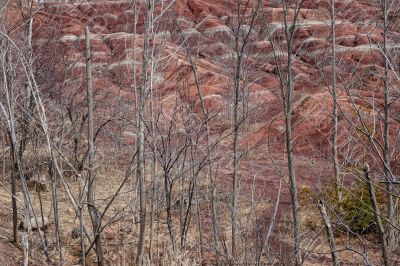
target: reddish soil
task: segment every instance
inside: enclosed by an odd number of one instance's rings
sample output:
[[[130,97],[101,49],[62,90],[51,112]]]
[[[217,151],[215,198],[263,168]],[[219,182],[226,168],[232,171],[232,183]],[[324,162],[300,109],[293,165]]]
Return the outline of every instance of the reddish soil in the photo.
[[[69,97],[71,93],[85,88],[84,41],[84,27],[89,24],[91,31],[91,46],[94,65],[94,86],[97,93],[98,104],[111,117],[117,115],[116,98],[130,105],[135,98],[131,88],[134,81],[132,74],[135,66],[137,81],[140,81],[143,35],[144,6],[136,7],[139,19],[134,37],[135,8],[130,1],[92,1],[83,3],[49,4],[38,7],[34,25],[35,47],[47,64],[42,70],[42,88],[51,90],[57,98]],[[162,111],[167,121],[176,111],[176,95],[187,104],[201,116],[201,107],[190,64],[182,43],[181,32],[196,64],[206,108],[212,114],[218,114],[211,124],[213,134],[229,134],[229,104],[232,93],[233,49],[230,12],[225,1],[181,0],[175,2],[172,9],[156,19],[154,30],[155,53],[159,59],[154,80],[154,86],[157,97],[156,108]],[[299,17],[300,28],[296,34],[293,67],[295,90],[293,117],[294,150],[299,162],[299,177],[314,184],[316,173],[310,169],[302,171],[301,164],[314,160],[322,161],[330,156],[331,122],[331,99],[329,89],[331,67],[329,63],[330,45],[330,25],[327,0],[315,1],[304,1]],[[379,10],[377,1],[337,1],[337,43],[340,120],[339,144],[342,158],[358,160],[357,155],[366,147],[360,146],[352,159],[346,153],[349,146],[349,127],[346,117],[353,120],[356,108],[372,108],[369,104],[373,99],[378,107],[382,104],[381,83],[372,72],[382,72],[382,60],[377,43],[382,42],[382,30],[372,22]],[[269,153],[283,165],[284,135],[284,121],[276,62],[273,56],[273,47],[269,41],[267,32],[274,32],[275,36],[282,35],[282,10],[272,1],[265,1],[249,39],[245,62],[245,70],[249,93],[248,101],[249,115],[248,131],[241,139],[241,144],[252,149],[257,153]],[[350,86],[365,98],[356,98],[353,103],[346,90]],[[257,166],[270,165],[268,155]],[[389,49],[396,49],[398,44],[389,40]],[[125,137],[127,144],[135,142],[129,134]],[[394,136],[398,128],[393,122],[392,131]],[[391,110],[400,110],[396,101]],[[160,13],[161,7],[157,5],[156,10]]]

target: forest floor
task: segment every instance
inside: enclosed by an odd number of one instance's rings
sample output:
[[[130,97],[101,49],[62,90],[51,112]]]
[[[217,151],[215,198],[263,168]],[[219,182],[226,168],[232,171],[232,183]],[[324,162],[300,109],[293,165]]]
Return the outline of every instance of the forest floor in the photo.
[[[107,212],[103,224],[109,223],[102,233],[102,238],[107,265],[132,265],[137,242],[138,223],[137,218],[132,215],[135,211],[131,207],[136,205],[132,196],[132,180],[129,179]],[[211,252],[205,252],[202,263],[194,260],[200,252],[196,249],[198,238],[195,222],[192,223],[192,228],[188,234],[188,251],[184,254],[174,254],[168,251],[169,238],[166,224],[162,222],[166,218],[163,210],[160,214],[160,223],[155,222],[154,248],[158,257],[163,261],[162,265],[174,265],[182,263],[184,265],[212,265],[214,261]],[[12,215],[10,195],[6,188],[10,187],[8,179],[2,177],[0,191],[0,259],[1,265],[21,265],[23,258],[23,252],[21,240],[24,231],[19,230],[19,240],[17,244],[11,243],[12,235]],[[62,249],[65,265],[78,265],[80,256],[80,239],[73,236],[73,231],[79,230],[79,220],[64,190],[60,184],[58,192],[58,201],[62,230]],[[331,260],[324,229],[318,218],[317,208],[311,207],[312,204],[304,207],[302,214],[302,219],[306,225],[306,248],[312,249],[304,265],[331,265]],[[55,249],[55,237],[54,222],[52,222],[46,230],[47,244],[53,263],[47,263],[42,251],[42,245],[37,231],[31,232],[30,243],[31,250],[30,265],[58,265],[60,252]],[[121,184],[123,173],[107,170],[109,174],[99,173],[96,188],[97,193],[96,203],[104,207]],[[290,241],[290,213],[287,208],[280,217],[281,221],[277,227],[275,238],[282,242]],[[373,264],[379,265],[381,255],[372,235],[366,243],[368,258]],[[362,258],[351,251],[342,251],[339,255],[343,265],[364,265]],[[44,216],[50,221],[54,220],[51,208],[51,191],[41,193]],[[344,248],[347,241],[356,249],[362,250],[356,239],[348,239],[344,236],[338,236],[337,241],[338,249]],[[225,235],[229,236],[229,209],[221,211],[221,223],[225,228]],[[79,180],[75,180],[70,183],[70,188],[74,195],[78,195],[83,183]],[[36,212],[40,215],[40,203],[38,193],[32,192],[32,201]],[[22,207],[23,198],[20,188],[17,193],[19,213],[19,221],[23,220]],[[96,265],[96,259],[93,251],[87,257],[87,265]],[[260,202],[255,208],[273,207],[273,204],[266,202]],[[250,216],[251,210],[243,208],[241,217]],[[84,218],[86,226],[90,232],[90,219],[86,214]],[[243,220],[244,222],[253,223],[255,219]],[[178,221],[179,211],[175,210],[175,217]],[[211,243],[211,238],[205,236],[207,243]],[[202,206],[201,211],[206,212],[207,206]],[[208,227],[206,219],[202,225]],[[303,186],[301,190],[307,190],[307,186]],[[221,201],[229,200],[221,196]]]

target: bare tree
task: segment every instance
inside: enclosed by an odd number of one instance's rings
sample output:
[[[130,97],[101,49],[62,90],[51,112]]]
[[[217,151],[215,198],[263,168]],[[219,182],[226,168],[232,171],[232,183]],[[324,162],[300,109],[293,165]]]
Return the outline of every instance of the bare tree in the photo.
[[[340,205],[342,201],[341,183],[342,184],[340,173],[338,154],[338,147],[337,143],[338,133],[338,117],[337,94],[337,87],[336,54],[336,23],[335,4],[335,0],[330,0],[331,30],[331,56],[332,78],[331,89],[333,104],[333,110],[332,115],[333,119],[332,134],[332,147],[333,157],[334,177],[336,188],[336,195]]]
[[[17,243],[18,237],[18,214],[16,196],[16,185],[17,167],[16,163],[14,159],[14,154],[12,145],[10,151],[11,167],[11,191],[12,207],[13,217],[12,221],[13,227],[13,241]],[[0,53],[2,65],[1,66],[2,78],[2,82],[8,82],[7,88],[11,85],[9,82],[10,78],[6,78],[9,74],[6,68],[7,62],[5,62],[9,59],[8,52]],[[6,137],[3,136],[8,136],[11,143],[11,132],[5,127],[7,132],[2,132],[3,138],[2,136],[3,148],[5,143]],[[4,37],[0,37],[0,50],[7,51],[5,44]],[[3,161],[3,175],[5,175],[5,162],[6,164],[5,156],[5,152],[4,150]],[[0,31],[4,31],[4,27],[0,27]],[[2,86],[6,87],[6,84],[2,84]],[[1,17],[1,12],[0,15]]]
[[[334,266],[338,266],[339,265],[339,261],[338,260],[336,246],[333,232],[331,222],[325,207],[324,201],[321,199],[319,202],[318,206],[322,217],[323,219],[328,238],[328,242],[330,246],[333,263]]]
[[[6,125],[10,141],[12,154],[11,158],[14,175],[18,174],[20,178],[23,192],[24,202],[24,223],[28,231],[23,233],[22,240],[24,252],[24,265],[28,264],[30,251],[29,242],[29,234],[32,228],[31,224],[32,220],[38,225],[38,218],[34,209],[27,183],[27,178],[26,170],[23,159],[21,155],[19,138],[16,125],[17,124],[16,107],[19,103],[15,95],[17,89],[15,85],[15,81],[18,75],[19,81],[25,81],[27,84],[28,94],[33,94],[31,83],[30,74],[32,70],[31,55],[26,53],[21,49],[32,47],[29,41],[33,37],[26,32],[22,33],[22,40],[28,40],[28,44],[25,43],[19,46],[11,38],[8,34],[7,29],[3,26],[0,30],[0,43],[4,49],[0,55],[2,80],[1,78],[1,91],[4,101],[0,102],[0,109],[6,121]],[[40,227],[38,231],[39,238],[43,247],[44,254],[49,262],[51,261],[46,242]],[[13,65],[21,66],[22,70],[19,74]],[[13,223],[17,222],[14,215]],[[15,198],[15,191],[11,196]],[[40,221],[43,223],[43,219]],[[22,111],[25,112],[24,108]]]
[[[391,6],[394,2],[387,0],[380,0],[380,3],[383,20],[383,33],[382,56],[384,64],[384,71],[382,79],[383,81],[383,98],[384,102],[383,107],[383,148],[382,152],[384,168],[384,176],[387,181],[387,214],[389,221],[393,221],[394,216],[394,212],[393,187],[392,182],[395,180],[391,174],[390,165],[390,145],[389,126],[390,112],[389,105],[390,107],[389,96],[390,98],[389,78],[388,74],[389,68],[389,62],[387,44],[388,46],[389,24],[389,13]],[[388,231],[387,236],[387,241],[388,251],[389,255],[392,246],[392,242],[394,239],[394,229],[389,225],[387,228]]]
[[[280,81],[280,88],[284,112],[285,128],[285,142],[287,157],[287,163],[290,185],[290,190],[292,205],[292,211],[294,238],[295,265],[301,265],[302,261],[301,248],[301,233],[298,195],[297,182],[293,152],[292,123],[292,110],[294,94],[294,83],[292,75],[292,67],[295,57],[293,54],[293,49],[294,41],[299,25],[299,15],[303,0],[296,0],[293,7],[288,1],[283,2],[283,26],[285,45],[285,51],[279,51],[277,46],[274,42],[274,37],[270,35],[270,41],[273,46],[273,51],[277,68],[277,74]],[[286,64],[282,66],[280,53],[284,53],[286,57]],[[294,13],[290,14],[288,13],[293,9]]]
[[[215,175],[213,172],[214,167],[212,157],[212,146],[210,128],[210,114],[204,103],[204,99],[198,72],[197,67],[190,52],[190,48],[186,42],[183,34],[181,28],[176,18],[175,18],[180,35],[183,42],[190,65],[191,69],[193,73],[195,85],[200,102],[201,106],[201,110],[204,117],[204,122],[206,139],[207,151],[207,174],[210,181],[210,193],[211,197],[210,202],[212,223],[213,237],[213,246],[217,265],[219,264],[218,245],[217,213],[216,200],[216,184]],[[202,238],[200,232],[200,245],[202,250]]]
[[[90,39],[90,33],[89,28],[90,27],[86,26],[85,43],[86,41],[86,64],[87,86],[88,119],[88,169],[87,192],[87,204],[91,219],[92,222],[93,232],[95,236],[96,248],[96,252],[98,263],[98,265],[104,265],[104,258],[101,240],[101,238],[98,232],[100,228],[100,224],[98,211],[95,205],[95,183],[94,162],[93,127],[93,98],[92,75],[91,70],[92,66],[91,62]]]
[[[245,105],[247,101],[245,98],[246,92],[246,84],[244,84],[244,78],[243,74],[246,60],[246,51],[255,23],[259,10],[261,7],[261,1],[256,1],[244,6],[242,5],[242,1],[238,0],[231,4],[229,4],[231,13],[231,30],[233,34],[233,55],[234,61],[233,65],[234,69],[233,78],[233,89],[232,112],[231,122],[232,138],[232,190],[231,195],[232,199],[231,206],[231,237],[232,239],[231,254],[234,264],[237,260],[237,248],[238,242],[237,238],[238,232],[238,170],[240,157],[239,142],[240,127],[247,117],[246,113],[240,114],[240,107]],[[245,13],[249,8],[251,12],[250,15],[246,17]],[[249,25],[244,25],[246,21]],[[242,110],[246,110],[245,106]]]
[[[379,236],[381,244],[381,246],[383,261],[384,265],[386,266],[390,265],[390,262],[388,252],[387,240],[385,236],[385,231],[383,225],[379,208],[375,193],[375,191],[371,180],[369,170],[369,165],[365,166],[363,170],[364,172],[364,176],[367,183],[370,198],[373,211],[376,223]]]
[[[149,79],[148,66],[151,65],[151,61],[149,49],[149,41],[152,25],[152,21],[154,6],[154,1],[150,0],[147,0],[146,7],[146,13],[144,29],[143,49],[142,66],[142,75],[141,86],[139,92],[139,103],[137,124],[138,122],[137,131],[137,150],[138,154],[137,161],[137,170],[139,186],[140,223],[138,249],[136,260],[136,265],[141,265],[142,263],[145,241],[146,215],[146,188],[145,179],[146,175],[145,168],[145,130],[146,108],[146,103],[149,92],[148,85],[149,87]]]

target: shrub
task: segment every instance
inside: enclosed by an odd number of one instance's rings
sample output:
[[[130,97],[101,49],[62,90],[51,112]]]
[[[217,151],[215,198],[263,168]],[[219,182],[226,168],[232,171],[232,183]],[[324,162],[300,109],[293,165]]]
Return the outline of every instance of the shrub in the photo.
[[[337,206],[337,212],[342,211],[341,215],[343,222],[352,232],[360,234],[366,234],[376,232],[376,227],[375,220],[370,201],[369,193],[366,181],[360,180],[352,182],[351,186],[343,189],[343,199],[340,205],[339,205],[337,200],[334,186],[330,186],[326,194],[326,199],[330,206]],[[384,203],[383,193],[377,189],[375,192],[378,203],[382,206]]]

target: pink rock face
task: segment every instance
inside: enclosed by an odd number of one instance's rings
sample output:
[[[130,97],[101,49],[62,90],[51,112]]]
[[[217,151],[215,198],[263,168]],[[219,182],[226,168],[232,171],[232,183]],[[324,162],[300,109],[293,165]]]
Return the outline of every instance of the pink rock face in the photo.
[[[248,132],[242,141],[260,145],[272,140],[277,152],[282,151],[284,147],[283,114],[281,84],[287,82],[279,77],[288,59],[286,51],[287,44],[284,38],[283,9],[274,1],[262,1],[262,7],[253,27],[249,18],[251,9],[244,10],[243,25],[236,28],[237,19],[224,0],[177,0],[169,11],[165,12],[160,5],[156,7],[157,18],[150,42],[158,62],[154,69],[153,88],[157,97],[155,106],[165,113],[165,119],[171,119],[177,108],[177,99],[188,104],[197,115],[202,115],[199,88],[204,101],[204,105],[209,113],[225,117],[217,120],[211,126],[216,129],[226,130],[229,126],[234,80],[234,73],[237,56],[235,49],[235,36],[243,36],[250,32],[242,64],[243,70],[240,82],[248,105]],[[74,90],[85,90],[84,27],[88,24],[92,32],[91,43],[96,96],[98,100],[107,100],[102,104],[103,115],[115,115],[106,106],[114,106],[117,96],[128,104],[133,102],[141,81],[143,48],[144,8],[139,12],[129,1],[93,1],[82,3],[45,4],[35,16],[34,36],[37,43],[35,49],[53,60],[56,75],[64,77],[55,88],[62,87],[65,95]],[[329,0],[320,1],[306,0],[299,14],[299,24],[293,40],[292,69],[295,93],[293,101],[293,120],[296,154],[311,156],[317,151],[322,154],[329,154],[332,102],[329,90],[332,70],[330,64],[331,42]],[[337,9],[336,35],[337,41],[339,103],[343,112],[340,116],[340,126],[344,131],[348,126],[348,119],[355,116],[354,110],[361,107],[371,110],[364,100],[349,98],[348,88],[356,90],[366,97],[366,102],[382,98],[380,88],[373,95],[370,91],[382,86],[374,71],[382,71],[383,61],[379,45],[382,41],[382,29],[371,21],[380,13],[377,1],[361,1],[336,1]],[[199,81],[197,85],[187,52],[194,62]],[[390,38],[387,45],[391,51],[398,48],[399,44]],[[292,19],[295,13],[292,9],[288,13],[288,20]],[[132,144],[132,138],[129,134],[124,137]],[[395,74],[390,82],[396,83]],[[65,80],[69,81],[71,85],[65,86]],[[398,103],[394,103],[392,108],[397,108]]]

